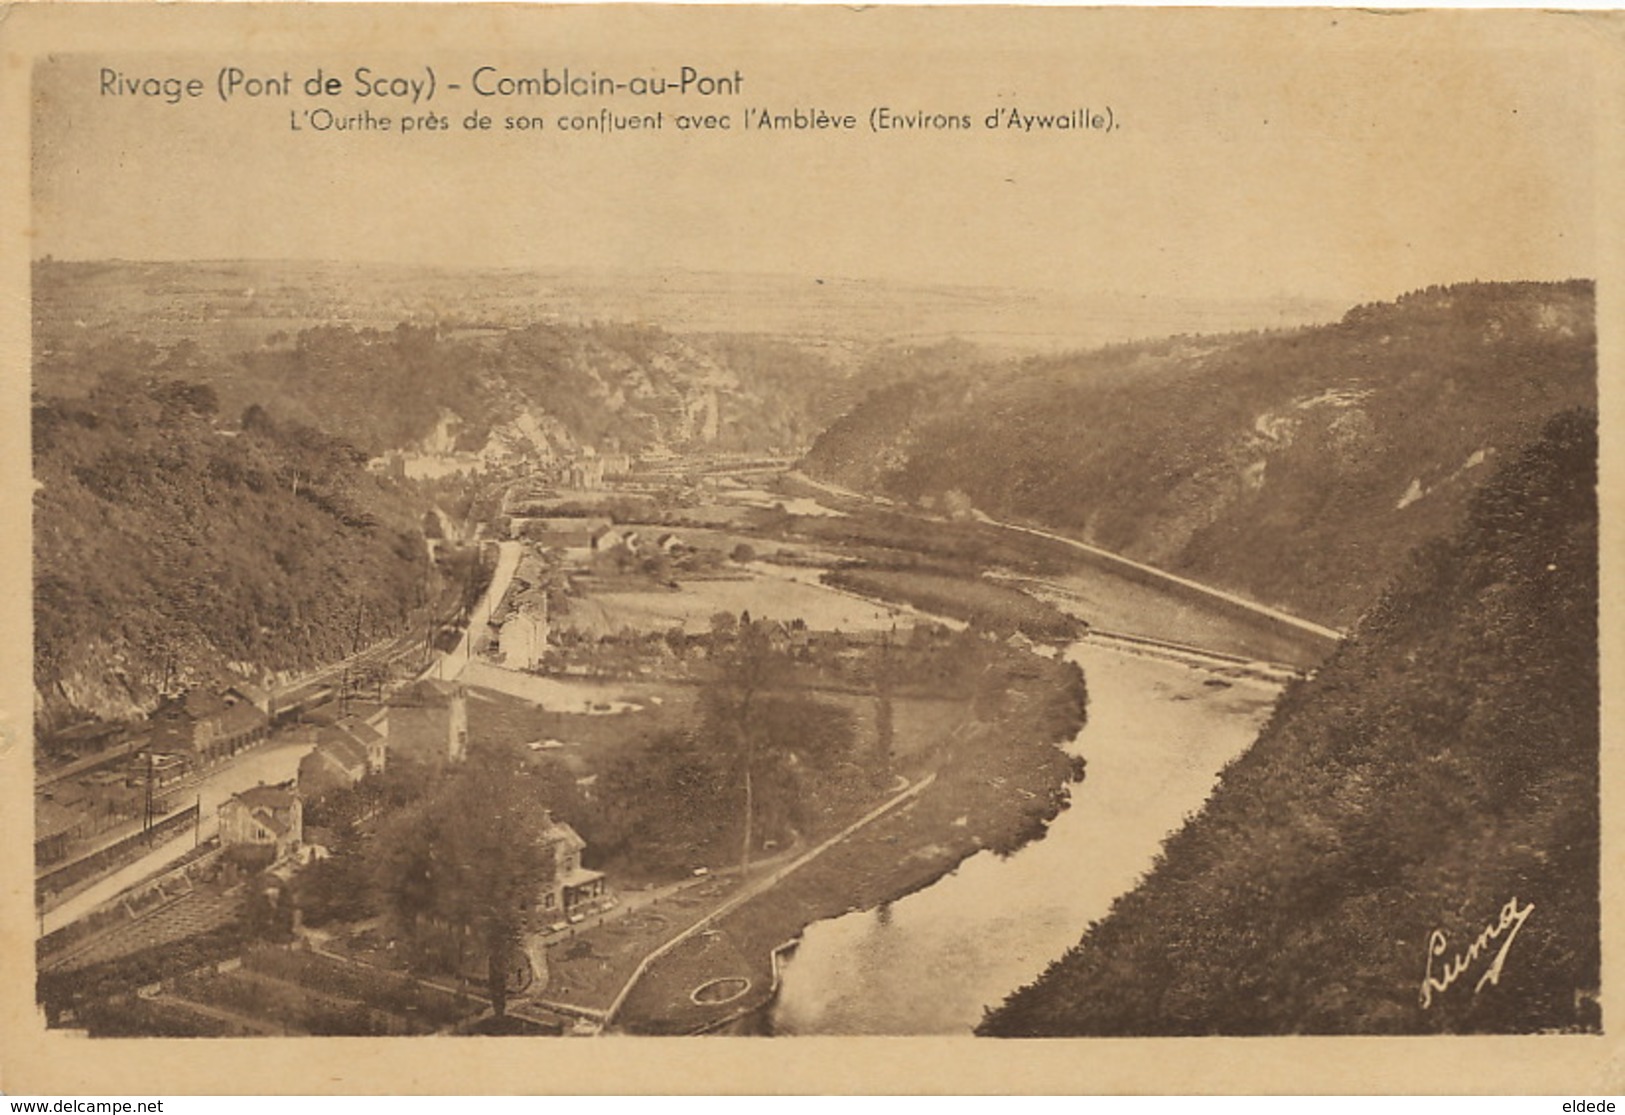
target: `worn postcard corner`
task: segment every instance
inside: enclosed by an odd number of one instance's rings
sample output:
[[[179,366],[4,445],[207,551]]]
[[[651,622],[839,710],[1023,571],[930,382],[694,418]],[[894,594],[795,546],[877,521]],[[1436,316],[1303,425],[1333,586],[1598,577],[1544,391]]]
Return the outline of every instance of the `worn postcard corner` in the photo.
[[[1619,457],[1621,74],[1618,12],[1008,8],[133,4],[0,7],[0,314],[5,436],[0,845],[0,1076],[8,1093],[1618,1093],[1618,875]]]

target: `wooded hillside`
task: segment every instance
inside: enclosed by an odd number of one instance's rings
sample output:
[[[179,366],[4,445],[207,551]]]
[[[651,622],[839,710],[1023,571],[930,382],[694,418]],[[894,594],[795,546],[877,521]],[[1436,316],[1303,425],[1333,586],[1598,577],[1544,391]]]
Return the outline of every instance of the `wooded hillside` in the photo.
[[[1418,292],[1394,303],[1357,307],[1338,324],[1276,333],[1174,338],[1080,354],[908,379],[876,394],[830,427],[816,442],[804,466],[816,478],[938,507],[949,494],[994,517],[1046,527],[1333,626],[1344,627],[1372,603],[1413,545],[1457,527],[1471,493],[1501,457],[1532,438],[1551,415],[1567,407],[1593,405],[1597,386],[1592,284],[1576,283],[1467,284]]]
[[[1552,420],[1541,440],[1506,463],[1474,499],[1463,531],[1418,550],[1405,573],[1316,677],[1288,690],[1258,742],[1229,768],[1203,812],[1169,840],[1152,873],[1055,965],[986,1018],[980,1032],[999,1036],[1588,1031],[1599,1027],[1599,725],[1596,437],[1594,413],[1571,410]],[[1503,952],[1498,979],[1485,979]]]
[[[239,421],[221,416],[211,388],[178,380],[108,375],[85,398],[37,400],[33,411],[36,710],[44,723],[88,713],[118,718],[150,705],[160,687],[220,677],[232,662],[247,670],[297,668],[345,656],[356,643],[401,630],[430,587],[426,548],[413,510],[402,493],[367,470],[354,447],[309,427],[275,422],[255,407]]]

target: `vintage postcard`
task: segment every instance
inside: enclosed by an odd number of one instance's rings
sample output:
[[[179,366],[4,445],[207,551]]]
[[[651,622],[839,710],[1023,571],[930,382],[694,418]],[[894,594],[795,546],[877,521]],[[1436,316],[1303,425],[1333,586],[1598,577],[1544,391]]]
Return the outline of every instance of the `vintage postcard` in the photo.
[[[0,1086],[10,1094],[501,1092],[1618,1092],[1617,804],[1618,520],[1620,193],[1625,26],[1617,13],[1191,9],[22,4],[0,11],[7,546],[0,741],[5,777]]]

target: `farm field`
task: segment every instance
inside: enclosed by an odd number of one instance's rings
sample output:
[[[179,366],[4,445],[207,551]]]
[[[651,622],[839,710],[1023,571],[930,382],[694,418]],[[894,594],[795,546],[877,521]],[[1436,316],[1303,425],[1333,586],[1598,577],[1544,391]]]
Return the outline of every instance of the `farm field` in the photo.
[[[694,581],[670,591],[603,592],[573,602],[570,623],[583,632],[599,635],[617,633],[629,627],[641,632],[663,632],[680,625],[686,633],[700,634],[709,630],[711,618],[716,612],[749,613],[752,617],[789,621],[800,618],[813,630],[830,631],[882,630],[913,625],[911,610],[900,606],[875,603],[822,586],[784,577],[762,575],[746,579]]]

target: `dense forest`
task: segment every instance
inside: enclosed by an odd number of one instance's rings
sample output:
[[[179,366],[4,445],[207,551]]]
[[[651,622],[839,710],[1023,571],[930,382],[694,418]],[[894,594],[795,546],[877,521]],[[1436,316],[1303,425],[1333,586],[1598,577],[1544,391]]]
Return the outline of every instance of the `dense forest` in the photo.
[[[1458,526],[1471,493],[1500,456],[1529,440],[1551,415],[1567,407],[1594,405],[1597,382],[1592,284],[1572,283],[1467,284],[1421,291],[1391,303],[1357,307],[1336,324],[1272,333],[1173,338],[1009,365],[979,365],[902,379],[877,392],[819,436],[805,464],[811,475],[933,508],[957,500],[994,517],[1044,526],[1334,626],[1345,626],[1372,603],[1411,547]]]
[[[126,716],[153,703],[159,688],[219,678],[230,663],[246,671],[305,667],[349,654],[356,641],[400,631],[430,590],[430,570],[417,516],[404,494],[364,468],[364,456],[347,443],[308,426],[274,420],[254,406],[239,419],[222,416],[213,388],[179,379],[108,372],[81,398],[36,399],[33,411],[35,646],[36,707],[44,726],[77,715]]]
[[[1540,440],[1503,464],[1472,500],[1465,525],[1454,537],[1419,548],[1401,576],[1318,675],[1287,690],[1259,741],[1227,770],[1204,812],[1169,840],[1152,873],[1088,931],[1081,944],[985,1019],[980,1032],[1000,1036],[1591,1031],[1599,1026],[1599,754],[1597,441],[1594,412],[1568,411],[1551,420]]]

